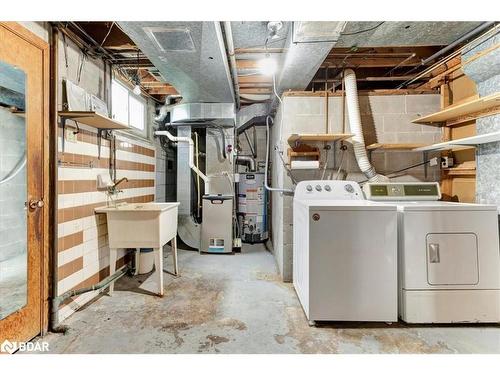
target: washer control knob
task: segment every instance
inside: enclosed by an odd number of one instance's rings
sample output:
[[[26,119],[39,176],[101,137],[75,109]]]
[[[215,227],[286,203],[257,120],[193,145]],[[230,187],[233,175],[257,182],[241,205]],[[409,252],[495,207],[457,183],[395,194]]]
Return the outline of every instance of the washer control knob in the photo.
[[[311,185],[307,185],[306,188],[306,190],[310,192],[310,191],[314,190],[313,189]]]
[[[330,192],[331,190],[331,189],[330,185],[325,185],[324,190]]]
[[[352,193],[354,192],[354,189],[352,185],[350,184],[346,184],[345,187],[344,187],[347,192]]]
[[[315,186],[316,190],[319,192],[323,189],[322,188],[319,184]]]

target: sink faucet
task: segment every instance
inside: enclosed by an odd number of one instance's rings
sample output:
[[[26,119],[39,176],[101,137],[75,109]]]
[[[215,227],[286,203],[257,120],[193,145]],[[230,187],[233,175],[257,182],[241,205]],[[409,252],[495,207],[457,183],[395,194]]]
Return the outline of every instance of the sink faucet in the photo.
[[[123,191],[118,189],[117,190],[118,184],[119,185],[124,182],[128,182],[128,178],[126,177],[124,177],[116,181],[111,185],[107,188],[107,194],[109,198],[114,205],[116,205],[115,200],[114,202],[114,197],[118,195],[118,193],[120,193]],[[108,207],[109,205],[109,200],[108,202]]]

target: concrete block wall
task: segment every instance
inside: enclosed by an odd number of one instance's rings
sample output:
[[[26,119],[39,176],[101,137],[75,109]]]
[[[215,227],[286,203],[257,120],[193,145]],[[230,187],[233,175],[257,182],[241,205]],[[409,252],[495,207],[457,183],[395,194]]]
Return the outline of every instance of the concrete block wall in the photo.
[[[500,179],[498,171],[498,166],[500,163],[500,141],[486,144],[479,145],[476,150],[476,202],[482,203],[497,204],[500,208]],[[500,50],[494,49],[464,66],[463,71],[467,75],[476,83],[479,96],[481,97],[500,92]],[[496,45],[500,42],[500,36],[496,35],[488,39],[483,39],[477,42],[473,47],[466,50],[462,56],[462,63],[475,55],[484,51]],[[477,134],[484,134],[496,131],[500,131],[500,115],[495,115],[480,118],[476,120],[476,126]]]
[[[440,110],[440,96],[434,93],[426,95],[372,95],[359,97],[361,118],[364,132],[366,145],[377,143],[417,143],[430,144],[441,141],[441,132],[439,128],[417,125],[410,122],[415,118]],[[337,96],[328,98],[328,123],[326,119],[326,97],[310,96],[285,96],[279,108],[272,131],[271,150],[276,144],[287,162],[288,137],[294,133],[325,133],[327,129],[331,133],[343,133],[342,98]],[[272,243],[279,270],[284,281],[292,281],[293,217],[292,209],[293,197],[277,193],[272,193]],[[374,151],[372,155],[372,162],[378,172],[383,174],[395,171],[408,166],[422,162],[424,154],[416,152],[386,152]],[[294,188],[292,180],[284,168],[277,152],[272,150],[271,155],[272,181],[273,187]],[[397,179],[411,181],[438,181],[440,174],[439,167],[428,167],[426,179],[423,166],[409,170]],[[361,182],[365,179],[358,167],[351,145],[347,142],[348,149],[344,155],[342,168],[347,174],[347,179]],[[328,152],[322,152],[322,162],[328,155],[325,179],[335,179],[341,158],[341,152],[337,144]],[[291,172],[296,181],[320,179],[322,175],[322,170],[300,170]],[[345,132],[349,134],[348,115],[346,110]],[[323,143],[318,143],[314,146],[323,149]]]

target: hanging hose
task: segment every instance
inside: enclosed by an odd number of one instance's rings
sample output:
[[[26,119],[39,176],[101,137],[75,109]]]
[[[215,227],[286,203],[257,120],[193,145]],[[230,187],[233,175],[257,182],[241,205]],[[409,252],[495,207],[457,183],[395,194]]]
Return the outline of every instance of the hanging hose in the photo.
[[[352,141],[355,156],[360,169],[370,182],[375,182],[388,181],[387,177],[384,176],[377,173],[368,158],[365,146],[359,108],[358,96],[356,79],[356,75],[352,69],[345,69],[344,80],[350,129],[353,134]]]

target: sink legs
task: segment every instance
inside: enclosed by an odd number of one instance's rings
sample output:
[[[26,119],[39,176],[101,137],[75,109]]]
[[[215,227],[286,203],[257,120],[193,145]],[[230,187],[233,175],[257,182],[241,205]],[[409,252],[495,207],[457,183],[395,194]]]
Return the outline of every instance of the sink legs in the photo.
[[[117,249],[113,248],[110,248],[110,275],[112,275],[115,273],[116,269],[117,253]],[[112,294],[114,290],[114,280],[109,286],[109,295],[113,295]]]
[[[174,272],[174,274],[175,276],[179,276],[178,262],[177,251],[177,244],[176,235],[171,241],[173,258]]]
[[[155,271],[157,279],[158,289],[158,294],[159,296],[163,296],[164,292],[163,283],[163,252],[162,248],[155,248],[154,251],[154,257]]]
[[[163,248],[153,248],[154,256],[155,274],[156,282],[158,286],[157,293],[160,297],[164,295],[163,276]],[[175,236],[171,241],[173,259],[174,275],[179,276],[178,260],[177,251],[177,242]],[[110,275],[113,275],[116,271],[117,251],[118,249],[114,248],[110,248]],[[138,247],[135,254],[136,276],[138,273],[140,254],[140,249]],[[109,286],[109,295],[112,295],[114,288],[114,281]]]

